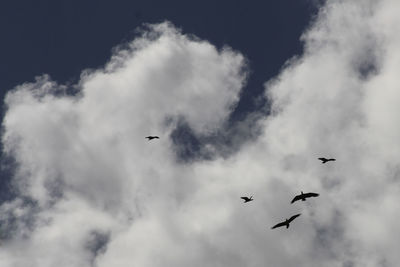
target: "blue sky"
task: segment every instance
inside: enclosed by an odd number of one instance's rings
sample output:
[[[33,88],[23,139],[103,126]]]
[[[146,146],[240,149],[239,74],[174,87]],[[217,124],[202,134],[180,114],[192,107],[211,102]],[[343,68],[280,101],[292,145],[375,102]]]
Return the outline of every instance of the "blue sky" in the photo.
[[[400,25],[400,4],[394,0],[329,0],[323,1],[279,1],[279,5],[251,5],[247,3],[193,4],[137,3],[134,7],[126,2],[88,2],[84,4],[37,2],[35,6],[19,2],[0,7],[3,31],[7,36],[1,50],[7,63],[2,65],[3,110],[2,131],[2,200],[0,206],[0,265],[8,267],[165,266],[323,266],[397,266],[400,259],[398,254],[400,185],[399,113]],[[290,200],[301,191],[320,193],[319,197],[290,204]],[[271,230],[271,226],[295,214],[301,214],[289,227]],[[320,164],[318,157],[337,158],[335,162]],[[254,201],[244,204],[241,196],[254,196]],[[143,137],[157,134],[161,139],[148,141]]]
[[[302,45],[299,38],[316,9],[307,0],[299,1],[290,0],[247,3],[240,1],[198,1],[125,1],[119,0],[112,3],[108,1],[64,1],[58,2],[41,0],[36,2],[26,1],[4,1],[0,4],[1,20],[0,29],[4,40],[0,45],[2,62],[0,72],[1,79],[0,84],[1,95],[22,82],[33,81],[34,77],[45,73],[61,83],[76,81],[83,69],[101,67],[109,58],[113,47],[132,40],[135,35],[135,30],[144,23],[157,23],[168,20],[188,34],[193,34],[202,39],[208,40],[218,47],[228,45],[241,52],[248,58],[252,73],[249,77],[249,83],[242,99],[240,111],[248,109],[253,95],[262,93],[265,79],[276,75],[284,62],[295,54],[301,53]]]

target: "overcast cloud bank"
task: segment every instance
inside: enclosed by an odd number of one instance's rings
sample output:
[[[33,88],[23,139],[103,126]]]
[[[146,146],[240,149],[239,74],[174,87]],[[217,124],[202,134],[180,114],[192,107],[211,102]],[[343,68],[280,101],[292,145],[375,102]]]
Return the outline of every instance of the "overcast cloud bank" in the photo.
[[[398,266],[400,231],[395,218],[400,217],[399,156],[400,127],[398,120],[400,98],[398,73],[400,61],[399,17],[400,5],[397,1],[380,1],[327,1],[310,27],[302,37],[305,47],[304,54],[287,62],[279,76],[267,82],[265,94],[271,105],[271,114],[260,119],[259,113],[249,115],[258,119],[256,127],[263,130],[257,139],[245,143],[228,157],[219,157],[212,142],[205,149],[216,156],[208,160],[184,162],[177,160],[176,141],[169,137],[183,120],[195,135],[207,136],[222,130],[237,102],[246,79],[246,62],[241,54],[226,47],[219,50],[207,42],[185,35],[168,23],[150,26],[126,48],[118,48],[104,68],[83,72],[74,97],[66,94],[67,88],[44,76],[33,83],[21,84],[6,96],[8,110],[3,121],[4,133],[2,139],[6,153],[15,158],[18,168],[14,181],[19,197],[0,206],[1,234],[0,266],[38,266],[271,266]],[[290,199],[301,190],[320,192],[320,198],[290,205]],[[287,229],[269,230],[277,222],[299,212],[303,214]],[[316,161],[319,156],[336,157],[338,161],[324,165]],[[239,136],[245,139],[253,136],[254,130],[242,126]],[[239,198],[243,195],[254,195],[255,201],[242,206]],[[158,134],[162,139],[148,142],[143,138],[150,134]]]

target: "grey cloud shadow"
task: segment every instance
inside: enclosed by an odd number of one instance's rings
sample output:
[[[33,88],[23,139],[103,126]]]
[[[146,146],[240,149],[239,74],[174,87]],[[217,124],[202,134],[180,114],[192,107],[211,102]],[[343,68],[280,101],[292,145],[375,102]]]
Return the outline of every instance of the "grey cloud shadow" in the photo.
[[[242,120],[236,121],[228,121],[224,123],[222,127],[214,131],[204,134],[196,134],[187,121],[182,117],[175,119],[167,119],[165,124],[175,124],[173,129],[169,137],[172,141],[174,151],[178,162],[187,163],[195,161],[212,160],[218,157],[226,158],[239,151],[243,145],[256,139],[262,134],[262,128],[259,124],[260,121],[265,118],[265,114],[261,112],[256,112],[250,113]]]
[[[36,202],[30,199],[26,198],[20,198],[13,203],[9,202],[8,204],[12,205],[16,203],[19,208],[25,209],[25,212],[21,215],[17,215],[14,209],[8,209],[2,212],[0,218],[0,240],[5,241],[15,239],[27,239],[34,230],[37,225],[37,215],[40,210]],[[0,207],[4,209],[4,204]]]
[[[314,252],[313,250],[314,257],[322,257],[325,259],[329,259],[337,261],[342,262],[342,266],[354,266],[354,260],[356,252],[352,243],[345,236],[345,224],[346,226],[345,218],[345,214],[337,209],[332,212],[334,213],[332,219],[328,224],[322,225],[313,220],[312,219],[313,229],[315,229],[315,235],[313,241]]]
[[[89,233],[89,234],[86,241],[85,248],[90,252],[92,257],[91,262],[91,266],[96,266],[95,263],[95,259],[100,255],[105,253],[107,249],[107,246],[111,239],[111,235],[110,232],[107,232],[94,230]]]
[[[365,37],[366,41],[361,46],[359,50],[355,55],[352,61],[352,66],[353,64],[354,71],[360,80],[368,80],[373,77],[379,74],[380,69],[382,64],[384,53],[382,50],[382,46],[379,42],[377,36],[371,34]]]

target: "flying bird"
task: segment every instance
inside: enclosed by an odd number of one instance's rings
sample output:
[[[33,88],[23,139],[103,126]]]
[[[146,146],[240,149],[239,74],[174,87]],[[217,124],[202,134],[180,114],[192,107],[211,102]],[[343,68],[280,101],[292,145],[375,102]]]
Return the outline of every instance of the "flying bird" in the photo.
[[[336,161],[336,159],[332,158],[328,159],[321,157],[322,158],[317,158],[322,161],[322,164],[326,164],[324,163],[331,161]]]
[[[148,137],[144,137],[148,139],[148,141],[152,140],[153,139],[159,139],[159,137],[157,136],[146,136]]]
[[[270,229],[272,229],[284,226],[286,226],[286,228],[289,228],[290,221],[291,222],[296,218],[302,214],[295,214],[297,215],[293,215],[290,219],[285,219],[285,221],[277,224]]]
[[[293,203],[299,200],[305,201],[307,197],[308,198],[313,197],[318,197],[319,195],[320,194],[309,192],[311,193],[306,193],[304,194],[302,190],[300,195],[296,195],[291,202],[292,203]]]
[[[244,200],[244,203],[246,203],[254,200],[252,195],[250,198],[246,197],[242,197],[240,198]]]

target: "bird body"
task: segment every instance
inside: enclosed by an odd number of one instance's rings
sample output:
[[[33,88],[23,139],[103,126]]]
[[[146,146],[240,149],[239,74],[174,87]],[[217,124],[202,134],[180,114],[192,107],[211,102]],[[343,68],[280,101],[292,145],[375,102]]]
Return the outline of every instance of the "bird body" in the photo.
[[[157,136],[146,136],[148,137],[144,137],[148,139],[148,141],[152,140],[153,139],[159,139],[159,137]]]
[[[300,195],[296,195],[291,202],[292,203],[293,203],[299,200],[305,201],[307,197],[308,198],[313,197],[318,197],[319,195],[320,194],[309,192],[311,193],[306,193],[304,194],[301,190],[301,194]]]
[[[296,218],[302,214],[297,214],[295,215],[294,215],[290,218],[289,219],[285,219],[285,221],[277,224],[270,229],[273,229],[280,227],[285,226],[287,227],[285,228],[289,228],[290,223]]]
[[[240,198],[244,200],[244,203],[246,203],[254,200],[252,195],[250,198],[246,197],[242,197]]]
[[[322,164],[324,164],[330,161],[336,161],[336,159],[332,158],[329,159],[321,157],[322,158],[317,158],[322,161]]]

